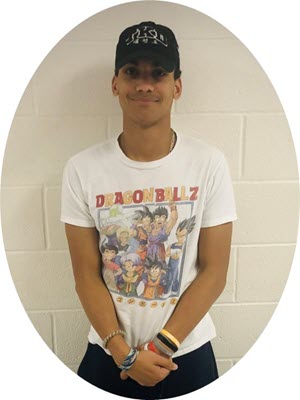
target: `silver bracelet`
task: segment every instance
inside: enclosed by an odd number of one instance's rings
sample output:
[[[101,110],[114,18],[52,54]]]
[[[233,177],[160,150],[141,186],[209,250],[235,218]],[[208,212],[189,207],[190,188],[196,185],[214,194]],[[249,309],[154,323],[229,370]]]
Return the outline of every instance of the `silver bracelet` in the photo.
[[[157,337],[156,336],[153,340],[154,345],[163,353],[170,357],[175,353],[170,350],[169,352],[162,344],[161,346],[161,343]]]
[[[110,340],[115,336],[119,334],[123,337],[125,336],[126,332],[122,330],[117,330],[115,331],[114,331],[107,336],[103,341],[103,347],[106,348],[107,348],[107,345]]]

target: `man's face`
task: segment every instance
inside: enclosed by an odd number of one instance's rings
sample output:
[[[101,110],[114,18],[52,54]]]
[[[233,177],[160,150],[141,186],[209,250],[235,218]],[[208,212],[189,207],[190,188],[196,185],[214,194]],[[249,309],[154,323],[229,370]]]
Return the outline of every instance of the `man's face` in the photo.
[[[116,254],[117,253],[113,250],[105,249],[104,253],[103,254],[103,259],[106,261],[111,261],[114,257],[115,259]]]
[[[151,223],[151,218],[147,216],[142,219],[142,223],[144,227],[148,227]]]
[[[185,240],[187,235],[187,229],[183,228],[185,229],[179,230],[179,228],[176,232],[176,236],[179,243],[184,243]]]
[[[152,268],[151,266],[150,272],[150,276],[153,278],[157,278],[161,273],[161,271],[159,267],[157,266],[153,266]]]
[[[154,220],[155,226],[158,228],[164,226],[165,222],[166,224],[166,219],[167,219],[166,215],[155,215]]]
[[[127,232],[121,232],[119,238],[120,243],[124,245],[125,244],[127,244],[129,239],[129,233]]]
[[[119,71],[118,76],[114,76],[112,83],[112,88],[113,94],[119,97],[120,105],[123,111],[124,122],[130,121],[145,128],[153,126],[170,118],[170,114],[173,100],[180,97],[182,87],[180,79],[174,80],[174,72],[168,73],[161,67],[149,61],[143,60],[138,60],[122,67]]]
[[[127,271],[130,272],[134,271],[137,268],[132,264],[134,263],[130,260],[126,260],[128,261],[125,261],[124,266]]]

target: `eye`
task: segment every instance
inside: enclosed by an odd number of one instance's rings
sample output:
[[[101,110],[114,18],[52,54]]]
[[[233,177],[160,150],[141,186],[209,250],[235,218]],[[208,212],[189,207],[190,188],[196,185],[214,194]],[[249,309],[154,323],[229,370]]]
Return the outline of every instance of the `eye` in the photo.
[[[152,70],[152,77],[156,79],[161,78],[167,75],[167,73],[164,69],[160,68],[159,68]]]
[[[131,67],[126,68],[124,72],[126,74],[124,75],[131,76],[137,76],[138,72],[136,68],[133,66],[129,66]]]

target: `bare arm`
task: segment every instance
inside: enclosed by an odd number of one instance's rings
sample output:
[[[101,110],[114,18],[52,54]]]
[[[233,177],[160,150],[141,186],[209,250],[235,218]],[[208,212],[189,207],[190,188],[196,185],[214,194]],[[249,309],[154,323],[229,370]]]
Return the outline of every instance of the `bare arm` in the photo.
[[[166,226],[165,231],[168,236],[175,225],[177,221],[178,217],[178,214],[175,202],[172,202],[169,204],[170,208],[170,217],[166,224]]]
[[[90,322],[98,334],[103,339],[112,332],[119,329],[119,326],[112,298],[103,280],[101,272],[101,255],[98,247],[99,243],[99,237],[96,228],[84,228],[66,224],[65,226],[72,263],[75,282],[76,291],[86,314]],[[148,386],[152,386],[167,376],[174,367],[174,364],[160,356],[149,351],[141,351],[136,361],[127,374],[140,383]],[[108,342],[108,349],[117,365],[120,365],[129,353],[130,347],[122,337],[121,335],[116,335]]]
[[[65,228],[72,262],[76,291],[86,314],[92,325],[102,339],[103,339],[112,332],[119,329],[119,325],[117,319],[115,310],[111,296],[102,278],[101,271],[102,259],[98,248],[99,238],[96,228],[84,228],[66,224]],[[110,347],[109,350],[114,353],[114,360],[121,363],[128,353],[130,348],[121,336],[119,334],[109,342]]]
[[[165,329],[175,336],[181,343],[188,335],[196,326],[208,311],[212,305],[220,295],[224,289],[226,283],[226,279],[229,261],[232,231],[232,222],[217,226],[201,229],[198,247],[198,259],[200,270],[196,278],[183,294],[167,324],[165,325]]]

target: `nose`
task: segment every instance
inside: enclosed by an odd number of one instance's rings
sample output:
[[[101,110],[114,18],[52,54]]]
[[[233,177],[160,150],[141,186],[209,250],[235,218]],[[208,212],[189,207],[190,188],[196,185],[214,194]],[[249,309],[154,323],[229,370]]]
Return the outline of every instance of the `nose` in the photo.
[[[153,92],[154,88],[153,84],[150,78],[148,77],[141,77],[136,84],[136,90],[139,92],[148,93]]]

